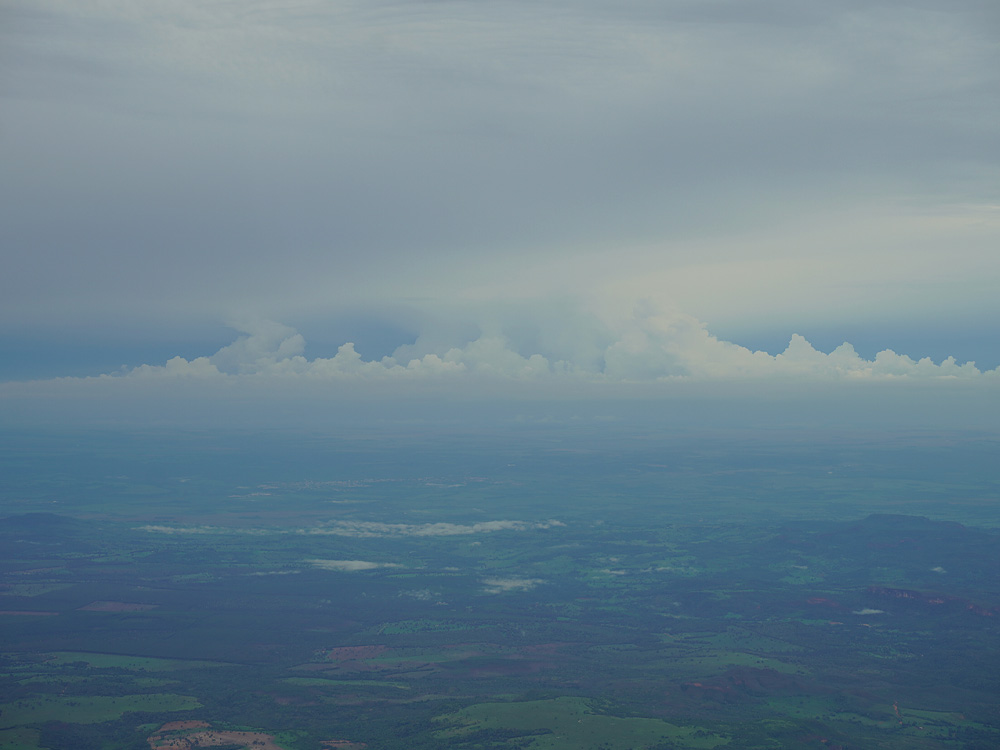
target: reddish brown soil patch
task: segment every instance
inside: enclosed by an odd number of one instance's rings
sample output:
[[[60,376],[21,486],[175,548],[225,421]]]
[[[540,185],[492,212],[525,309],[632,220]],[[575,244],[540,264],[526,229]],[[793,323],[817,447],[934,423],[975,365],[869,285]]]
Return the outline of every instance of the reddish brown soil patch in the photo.
[[[342,661],[331,664],[325,664],[317,665],[320,669],[311,669],[306,671],[321,672],[325,676],[332,674],[345,674],[368,673],[377,671],[387,668],[383,665],[371,665],[370,663],[362,661]]]
[[[480,678],[533,675],[554,666],[551,662],[522,660],[516,659],[504,659],[470,665],[469,676],[473,678]]]
[[[775,670],[750,667],[735,667],[709,682],[686,682],[680,688],[690,698],[699,701],[709,701],[730,703],[740,701],[753,701],[770,696],[783,695],[811,695],[828,693],[828,688],[808,681],[798,676],[781,673]]]
[[[535,655],[552,655],[556,653],[566,644],[557,642],[555,643],[544,643],[525,647],[522,649],[524,653]]]
[[[294,666],[292,669],[299,671],[304,671],[311,672],[328,670],[337,668],[324,663],[307,663]]]
[[[111,601],[96,601],[78,609],[83,611],[118,612],[128,612],[147,611],[155,608],[159,605],[149,604],[134,603]]]
[[[151,750],[193,750],[197,748],[238,745],[246,750],[284,750],[276,744],[272,735],[259,732],[224,730],[213,729],[210,724],[200,721],[181,721],[166,724],[156,733],[147,738]]]
[[[937,607],[944,605],[953,610],[963,608],[970,613],[980,616],[994,617],[1000,614],[1000,607],[995,606],[989,607],[978,605],[964,598],[947,594],[909,590],[877,586],[869,586],[868,593],[879,597],[906,600],[917,603]]]
[[[702,701],[706,701],[726,703],[736,702],[740,697],[736,692],[731,689],[715,685],[708,685],[698,682],[690,682],[682,684],[682,690],[686,693]]]
[[[302,706],[315,706],[320,704],[316,701],[309,700],[296,696],[286,695],[278,693],[255,693],[255,695],[260,695],[272,699],[276,704],[285,706],[289,705]]]
[[[726,672],[723,677],[724,685],[757,694],[808,694],[817,692],[797,676],[779,672],[773,669],[748,667],[734,667]]]

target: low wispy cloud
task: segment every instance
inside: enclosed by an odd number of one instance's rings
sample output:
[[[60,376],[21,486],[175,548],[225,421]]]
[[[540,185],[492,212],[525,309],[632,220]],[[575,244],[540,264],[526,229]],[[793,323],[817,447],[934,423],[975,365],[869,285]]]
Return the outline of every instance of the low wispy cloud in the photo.
[[[302,571],[296,570],[276,570],[272,571],[258,571],[250,573],[249,575],[254,576],[264,576],[287,575],[299,574]]]
[[[565,525],[556,519],[543,522],[530,522],[511,520],[498,520],[465,525],[452,523],[404,524],[391,524],[375,522],[361,522],[339,521],[325,527],[303,530],[301,533],[358,537],[396,537],[401,536],[424,537],[466,535],[507,531],[523,531],[556,527]]]
[[[435,537],[468,535],[510,531],[521,531],[540,530],[564,526],[566,524],[554,519],[540,522],[532,522],[513,520],[488,521],[471,524],[440,523],[411,524],[353,521],[336,521],[321,527],[290,529],[267,529],[211,526],[187,526],[145,525],[136,528],[136,530],[174,535],[230,534],[263,535],[277,534],[328,535],[362,538],[391,537]]]
[[[351,572],[364,571],[385,568],[397,568],[402,566],[391,563],[385,563],[357,560],[340,560],[318,559],[311,559],[304,561],[318,568],[324,570],[346,572]]]
[[[225,533],[255,535],[262,535],[274,533],[270,530],[250,528],[228,528],[209,526],[185,527],[180,527],[160,525],[144,525],[136,528],[136,530],[175,535],[187,535],[216,534]]]
[[[518,591],[527,591],[544,582],[542,579],[512,578],[491,578],[483,579],[484,591],[490,594],[497,594]]]

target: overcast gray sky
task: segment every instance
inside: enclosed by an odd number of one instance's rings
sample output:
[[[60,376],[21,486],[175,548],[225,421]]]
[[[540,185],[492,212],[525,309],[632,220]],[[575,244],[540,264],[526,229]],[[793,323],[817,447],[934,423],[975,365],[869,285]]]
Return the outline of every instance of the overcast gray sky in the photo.
[[[709,0],[419,2],[1,0],[0,10],[0,202],[3,272],[0,276],[0,379],[125,373],[154,376],[175,356],[187,366],[201,358],[222,374],[343,373],[342,345],[352,341],[362,363],[391,368],[440,362],[505,376],[538,371],[616,379],[916,374],[920,358],[977,360],[979,374],[1000,365],[1000,43],[1000,7],[992,0],[856,2]],[[835,359],[805,361],[796,333]],[[875,359],[883,348],[911,358],[911,366]],[[846,339],[855,353],[829,354]]]

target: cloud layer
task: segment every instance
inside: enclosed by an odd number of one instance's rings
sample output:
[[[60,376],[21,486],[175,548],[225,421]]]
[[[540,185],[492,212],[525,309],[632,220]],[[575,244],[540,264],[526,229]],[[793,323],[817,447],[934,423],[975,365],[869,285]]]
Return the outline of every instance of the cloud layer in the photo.
[[[462,344],[450,345],[440,338],[436,343],[400,347],[393,356],[365,361],[350,342],[342,344],[334,357],[306,358],[304,338],[292,328],[266,321],[244,331],[233,343],[208,356],[187,359],[177,356],[160,365],[144,365],[100,378],[138,380],[251,378],[255,379],[357,381],[389,384],[403,380],[441,382],[488,380],[544,381],[561,379],[584,382],[641,383],[664,381],[714,381],[787,379],[804,382],[837,380],[910,381],[984,380],[1000,384],[1000,368],[980,371],[973,362],[959,363],[952,356],[939,362],[884,350],[870,360],[862,358],[848,342],[827,353],[816,350],[804,337],[794,334],[783,352],[773,355],[716,338],[703,323],[688,315],[664,313],[644,304],[614,330],[567,330],[557,346],[571,358],[560,358],[551,351],[525,351],[526,340],[519,341],[501,330],[485,332]],[[530,342],[541,348],[545,344],[536,340]]]

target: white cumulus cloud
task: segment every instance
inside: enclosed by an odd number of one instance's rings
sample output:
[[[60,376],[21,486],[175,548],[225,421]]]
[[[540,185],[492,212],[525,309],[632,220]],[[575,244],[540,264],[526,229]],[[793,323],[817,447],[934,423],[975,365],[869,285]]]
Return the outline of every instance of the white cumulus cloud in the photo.
[[[886,349],[868,361],[846,342],[827,354],[818,350],[802,336],[794,333],[784,351],[775,355],[750,349],[717,337],[698,319],[681,313],[665,313],[645,303],[611,331],[570,329],[565,336],[579,342],[560,345],[563,351],[584,353],[577,359],[557,359],[550,346],[548,351],[524,351],[529,344],[495,330],[456,346],[439,342],[438,349],[413,356],[414,346],[400,346],[395,355],[366,361],[350,342],[342,344],[334,357],[306,358],[304,337],[292,328],[268,321],[251,324],[235,341],[212,355],[189,360],[176,356],[162,365],[144,365],[102,378],[305,378],[313,380],[384,382],[414,381],[495,380],[536,381],[567,379],[586,382],[645,383],[661,381],[816,380],[920,381],[937,380],[989,380],[1000,383],[1000,369],[982,371],[972,362],[960,363],[950,356],[937,364],[929,358],[918,359]],[[612,340],[594,355],[597,340]]]

